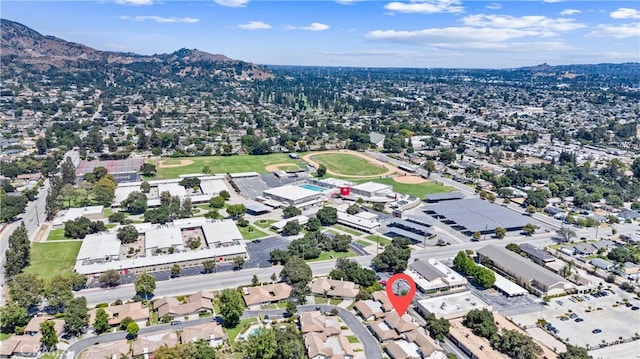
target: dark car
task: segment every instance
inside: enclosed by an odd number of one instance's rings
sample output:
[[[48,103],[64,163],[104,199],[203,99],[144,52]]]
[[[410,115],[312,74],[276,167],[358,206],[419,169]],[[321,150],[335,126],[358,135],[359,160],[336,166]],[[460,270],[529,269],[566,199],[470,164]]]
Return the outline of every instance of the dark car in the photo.
[[[594,334],[597,334],[602,332],[602,330],[597,328],[597,329],[592,330],[593,335]]]
[[[633,304],[628,302],[624,305],[627,307],[632,307],[633,305]]]
[[[631,309],[631,310],[636,311],[640,309],[640,307],[636,306],[632,306]]]
[[[181,321],[179,321],[175,320],[177,321],[173,321],[170,323],[173,327],[173,325],[177,325],[181,324]]]
[[[570,316],[571,319],[574,319],[578,317],[579,316],[575,313],[572,313]]]
[[[576,317],[575,322],[579,322],[577,323],[582,322],[585,320],[581,318],[577,318]]]

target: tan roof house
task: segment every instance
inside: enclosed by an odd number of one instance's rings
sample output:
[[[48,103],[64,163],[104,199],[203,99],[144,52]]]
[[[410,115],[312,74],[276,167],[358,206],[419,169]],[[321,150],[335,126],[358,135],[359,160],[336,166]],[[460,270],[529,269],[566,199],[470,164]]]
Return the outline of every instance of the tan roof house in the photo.
[[[355,303],[354,307],[358,313],[362,316],[365,321],[368,321],[383,318],[385,314],[381,303],[373,300],[362,300]]]
[[[310,359],[350,359],[354,357],[354,352],[347,338],[343,336],[327,336],[322,333],[311,332],[304,335],[304,341]]]
[[[126,339],[116,341],[94,345],[91,346],[81,353],[80,358],[83,359],[95,359],[114,358],[112,357],[120,358],[124,355],[128,355],[130,353],[131,347]]]
[[[16,356],[33,357],[38,356],[41,352],[41,345],[40,340],[41,336],[39,333],[33,336],[25,335],[19,335],[13,336],[1,343],[0,348],[0,358],[12,358]]]
[[[300,322],[301,332],[304,334],[312,332],[320,332],[324,333],[328,336],[341,334],[340,324],[337,316],[324,316],[318,311],[313,311],[309,312],[304,312],[300,313],[299,322]]]
[[[146,327],[146,324],[149,319],[149,309],[140,302],[135,302],[119,305],[115,305],[103,308],[109,316],[109,324],[112,326],[118,326],[124,318],[129,317],[141,327]],[[89,310],[89,323],[94,323],[97,308]]]
[[[173,347],[180,343],[176,332],[170,331],[163,331],[165,332],[160,332],[138,337],[133,344],[132,351],[134,357],[141,356],[145,359],[152,358],[152,354],[163,345],[167,345],[169,347]]]
[[[65,321],[61,319],[56,319],[52,316],[46,315],[39,316],[33,317],[25,327],[24,332],[25,335],[33,336],[40,333],[40,324],[46,321],[53,321],[54,325],[54,329],[57,335],[59,336],[63,333]]]
[[[182,343],[195,342],[199,340],[205,340],[212,347],[222,346],[224,341],[227,337],[224,331],[220,325],[214,322],[207,323],[196,326],[188,327],[183,329],[180,337]]]
[[[257,305],[267,303],[275,302],[290,298],[292,287],[285,283],[278,283],[255,287],[243,287],[243,297],[247,306]]]
[[[168,316],[173,318],[182,317],[189,315],[197,315],[202,312],[212,312],[214,295],[208,292],[200,291],[185,298],[184,302],[180,302],[176,297],[164,297],[157,300],[153,303],[154,310],[156,310],[158,314],[158,318],[162,318]]]
[[[359,291],[359,285],[349,281],[336,280],[325,278],[318,278],[309,283],[310,292],[316,294],[325,296],[345,298],[355,298]]]

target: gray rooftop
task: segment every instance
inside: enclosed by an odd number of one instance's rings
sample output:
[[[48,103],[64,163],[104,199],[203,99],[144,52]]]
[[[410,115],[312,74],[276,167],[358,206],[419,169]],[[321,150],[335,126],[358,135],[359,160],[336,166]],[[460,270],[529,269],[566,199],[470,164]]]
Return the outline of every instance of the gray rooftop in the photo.
[[[419,274],[426,279],[430,281],[443,277],[443,274],[434,267],[428,263],[421,260],[411,262],[410,267]]]
[[[496,227],[502,227],[508,230],[517,230],[521,229],[528,223],[532,221],[532,219],[510,210],[504,207],[479,199],[463,199],[459,200],[444,201],[434,204],[427,204],[425,212],[434,216],[438,216],[453,222],[467,231],[472,232],[480,231],[478,232],[494,231]]]
[[[490,259],[504,269],[508,269],[511,274],[526,280],[530,282],[534,280],[548,287],[550,287],[558,283],[566,283],[566,281],[561,277],[523,257],[501,246],[496,246],[491,245],[480,248],[477,253]]]
[[[545,251],[533,246],[533,245],[526,243],[520,245],[520,249],[531,257],[534,258],[547,262],[548,261],[552,261],[556,259],[552,255]]]
[[[426,201],[431,202],[437,202],[441,201],[452,200],[463,199],[464,195],[460,192],[447,192],[443,193],[438,193],[430,194],[425,197]]]

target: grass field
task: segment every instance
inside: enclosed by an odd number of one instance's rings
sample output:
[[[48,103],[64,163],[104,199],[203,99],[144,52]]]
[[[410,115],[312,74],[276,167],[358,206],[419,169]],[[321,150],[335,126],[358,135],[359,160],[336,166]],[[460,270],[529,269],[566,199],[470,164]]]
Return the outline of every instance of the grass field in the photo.
[[[374,182],[390,185],[393,187],[394,192],[402,193],[422,199],[428,194],[440,193],[445,192],[450,192],[454,190],[454,188],[436,183],[432,181],[416,184],[406,184],[397,182],[391,178],[384,178],[380,179],[360,180],[353,180],[357,183]]]
[[[264,219],[260,219],[262,220],[255,221],[254,224],[255,225],[262,228],[268,228],[272,225],[271,224],[278,222],[278,220]]]
[[[298,168],[297,163],[304,164],[303,160],[294,160],[289,158],[288,154],[282,153],[265,155],[247,155],[225,156],[190,157],[171,159],[162,159],[162,161],[170,161],[174,164],[180,163],[180,160],[189,160],[194,162],[190,165],[171,168],[160,168],[156,162],[157,170],[156,178],[178,178],[180,174],[197,173],[201,173],[204,166],[209,166],[213,173],[229,173],[250,172],[267,173],[265,167],[269,165],[283,163],[290,163],[293,168]]]
[[[321,252],[320,256],[317,258],[309,260],[306,261],[308,262],[312,262],[328,260],[340,258],[354,257],[355,253],[350,249],[346,252],[337,252],[333,251],[325,252]]]
[[[368,241],[362,240],[358,239],[360,240],[356,240],[356,242],[364,246],[368,246],[372,244],[372,243]]]
[[[248,318],[244,319],[241,319],[240,323],[236,327],[232,328],[225,329],[230,342],[231,346],[235,349],[237,345],[235,338],[244,330],[248,329],[250,325],[257,322],[257,318]]]
[[[58,228],[60,229],[55,229],[50,231],[48,237],[47,236],[47,241],[66,240],[72,238],[66,238],[64,234],[64,228]]]
[[[42,243],[33,243],[31,249],[31,258],[30,265],[25,268],[25,272],[35,274],[46,279],[58,274],[68,273],[72,271],[82,242],[80,241],[72,241],[74,242]]]
[[[337,224],[332,226],[334,228],[352,235],[353,236],[359,236],[363,234],[363,232],[358,231],[354,229],[349,228],[344,226],[338,225]]]
[[[359,157],[347,154],[320,154],[312,157],[313,160],[325,165],[328,169],[346,176],[371,176],[380,175],[387,172],[387,168],[379,167]]]
[[[239,227],[237,227],[242,235],[244,240],[252,240],[268,236],[268,234],[259,230],[255,227],[250,225],[246,227],[237,226]]]
[[[364,237],[373,242],[376,242],[384,246],[390,245],[392,241],[386,238],[379,236],[373,235],[369,235],[371,236]]]

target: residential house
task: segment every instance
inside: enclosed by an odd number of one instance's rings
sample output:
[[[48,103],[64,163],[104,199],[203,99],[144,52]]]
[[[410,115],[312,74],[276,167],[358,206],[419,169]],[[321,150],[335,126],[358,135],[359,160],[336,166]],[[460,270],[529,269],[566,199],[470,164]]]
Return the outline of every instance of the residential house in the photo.
[[[138,357],[146,359],[153,358],[153,353],[159,348],[164,345],[170,347],[174,347],[179,343],[179,339],[177,333],[173,331],[164,331],[138,337],[133,343],[132,350],[133,357]]]
[[[574,247],[577,255],[585,256],[589,256],[595,254],[596,252],[596,248],[589,243],[576,243]]]
[[[24,335],[35,336],[40,334],[40,327],[41,323],[48,321],[53,321],[54,325],[54,329],[56,333],[56,335],[61,336],[64,330],[65,321],[61,319],[54,319],[54,317],[47,315],[41,315],[32,318],[24,328]]]
[[[209,292],[200,291],[187,297],[181,303],[176,297],[164,297],[157,300],[153,303],[153,309],[157,311],[159,318],[169,317],[176,320],[182,320],[190,316],[197,316],[201,313],[211,313],[213,310],[213,303],[214,295]]]
[[[93,345],[88,348],[80,354],[80,359],[93,359],[116,358],[120,358],[124,356],[128,357],[131,350],[131,346],[125,338],[121,340]]]
[[[349,359],[354,357],[354,353],[350,343],[346,337],[342,335],[338,316],[325,316],[318,311],[312,311],[310,312],[302,312],[299,319],[300,329],[303,334],[304,341],[310,358],[315,359],[343,358]]]
[[[325,278],[317,278],[309,284],[310,291],[315,294],[325,296],[343,298],[355,298],[359,291],[359,285],[349,281],[336,280]]]
[[[243,287],[243,297],[246,304],[248,306],[258,305],[268,303],[276,302],[290,298],[292,287],[285,283],[275,283],[277,284],[272,284],[255,287]]]
[[[185,327],[180,334],[182,343],[194,342],[200,340],[204,340],[212,347],[217,347],[222,345],[227,338],[226,334],[220,325],[214,322],[206,323],[197,326]]]
[[[141,327],[146,327],[149,319],[149,309],[140,302],[135,302],[118,305],[115,305],[103,308],[109,316],[109,323],[112,327],[119,326],[123,319],[128,317]],[[98,308],[89,310],[89,322],[92,323],[95,321],[95,316]]]
[[[38,357],[41,353],[41,342],[40,344],[41,335],[39,334],[34,336],[24,335],[16,335],[4,340],[0,346],[0,358],[29,357]]]

